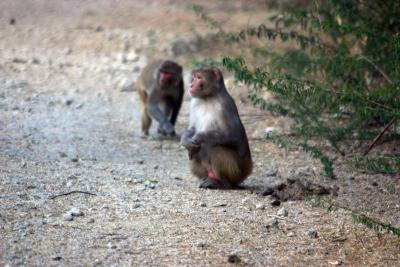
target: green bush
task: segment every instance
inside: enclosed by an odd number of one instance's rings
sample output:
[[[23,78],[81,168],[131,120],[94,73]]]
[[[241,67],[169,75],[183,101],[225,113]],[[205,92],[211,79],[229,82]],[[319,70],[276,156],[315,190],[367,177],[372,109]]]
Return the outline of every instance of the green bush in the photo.
[[[254,104],[275,114],[292,118],[292,130],[294,135],[298,137],[297,143],[312,155],[321,159],[326,175],[333,176],[333,159],[323,154],[320,146],[310,145],[309,140],[326,140],[332,149],[342,155],[346,155],[355,142],[371,142],[386,124],[391,126],[400,120],[400,0],[378,1],[330,0],[328,1],[311,1],[307,4],[295,5],[284,4],[280,1],[269,3],[269,10],[274,10],[274,15],[269,18],[276,25],[270,28],[263,24],[256,27],[251,27],[235,32],[226,32],[199,7],[195,7],[196,13],[205,21],[218,30],[228,43],[233,43],[252,48],[253,53],[262,63],[250,66],[244,56],[224,57],[221,63],[241,81],[250,87],[249,97]],[[272,41],[288,42],[290,49],[279,53],[263,48],[263,43]],[[264,90],[272,92],[278,101],[273,103],[266,102],[262,96]],[[256,44],[250,40],[258,39],[262,41]],[[389,132],[397,127],[388,127]]]

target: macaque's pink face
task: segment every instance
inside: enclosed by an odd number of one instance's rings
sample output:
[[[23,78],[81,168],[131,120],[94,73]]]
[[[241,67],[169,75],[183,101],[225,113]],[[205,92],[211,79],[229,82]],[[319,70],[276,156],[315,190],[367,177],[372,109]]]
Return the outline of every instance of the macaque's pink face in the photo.
[[[201,73],[197,72],[192,75],[192,80],[190,86],[189,93],[193,96],[198,96],[201,91],[203,87],[204,80],[204,76]]]
[[[163,85],[170,83],[172,79],[172,75],[174,75],[170,72],[168,72],[166,71],[160,70],[159,73],[159,83]]]

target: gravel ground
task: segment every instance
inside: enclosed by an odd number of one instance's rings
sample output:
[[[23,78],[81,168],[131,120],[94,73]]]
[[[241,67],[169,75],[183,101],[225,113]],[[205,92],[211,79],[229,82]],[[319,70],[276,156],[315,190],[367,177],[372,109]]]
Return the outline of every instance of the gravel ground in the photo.
[[[353,173],[344,166],[337,166],[337,181],[320,176],[321,165],[304,152],[282,149],[262,139],[265,128],[287,130],[287,121],[271,117],[252,108],[246,100],[244,88],[228,82],[236,99],[249,136],[255,165],[254,173],[245,181],[243,190],[219,191],[201,190],[187,167],[187,154],[177,141],[158,139],[153,128],[149,140],[139,138],[139,103],[132,83],[150,55],[171,56],[168,44],[179,36],[189,36],[197,20],[180,1],[19,1],[3,0],[0,4],[0,264],[4,266],[182,266],[226,266],[234,264],[256,266],[363,266],[367,265],[394,266],[400,262],[400,240],[395,236],[370,230],[352,221],[351,212],[344,209],[325,210],[306,201],[288,201],[277,207],[270,205],[271,199],[260,194],[265,187],[293,177],[339,188],[338,196],[327,199],[400,227],[399,177]],[[238,0],[226,5],[206,1],[221,17],[237,16],[237,10],[243,7]],[[176,128],[181,133],[187,124],[187,96]],[[249,14],[259,12],[250,8],[245,10]],[[150,31],[157,26],[155,35]],[[177,58],[186,63],[186,58]]]

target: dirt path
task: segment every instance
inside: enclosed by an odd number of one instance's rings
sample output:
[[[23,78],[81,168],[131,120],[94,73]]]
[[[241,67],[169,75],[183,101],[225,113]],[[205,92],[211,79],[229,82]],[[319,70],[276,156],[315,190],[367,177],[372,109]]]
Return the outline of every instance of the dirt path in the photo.
[[[0,2],[0,257],[0,266],[79,266],[83,265],[128,266],[163,266],[167,265],[212,266],[230,265],[230,261],[239,261],[244,265],[261,266],[292,265],[382,265],[393,266],[400,261],[400,240],[394,236],[377,233],[352,222],[350,213],[341,209],[329,212],[302,201],[282,203],[281,207],[271,207],[270,199],[259,194],[266,184],[274,184],[283,179],[295,175],[331,185],[339,182],[341,203],[375,203],[370,197],[365,201],[365,195],[372,194],[382,201],[366,210],[395,224],[399,222],[398,187],[390,177],[357,176],[356,183],[350,173],[343,173],[339,181],[333,182],[321,177],[319,164],[305,153],[281,149],[260,139],[266,126],[281,126],[274,118],[251,116],[257,111],[237,99],[250,137],[255,166],[254,174],[245,183],[246,189],[233,191],[210,191],[197,189],[198,183],[188,172],[186,152],[174,140],[142,139],[138,137],[139,102],[134,92],[121,89],[132,81],[146,61],[153,37],[148,31],[158,20],[142,20],[155,15],[164,16],[179,15],[165,26],[165,43],[175,38],[174,29],[181,35],[185,35],[181,20],[186,20],[188,29],[194,20],[184,5],[157,6],[156,2],[126,1],[116,3],[107,1],[60,1],[56,3],[45,1],[26,2],[9,0]],[[178,125],[178,132],[186,128],[187,116],[187,98]],[[390,182],[395,188],[394,196],[381,189]],[[70,217],[65,214],[75,207],[83,213]],[[370,182],[379,178],[380,188],[369,187]],[[55,195],[72,191],[83,191],[95,194],[76,193],[60,196]],[[355,190],[361,185],[370,191]],[[152,53],[169,54],[161,49]],[[10,25],[10,18],[15,18],[15,24]],[[387,205],[379,210],[379,203]]]

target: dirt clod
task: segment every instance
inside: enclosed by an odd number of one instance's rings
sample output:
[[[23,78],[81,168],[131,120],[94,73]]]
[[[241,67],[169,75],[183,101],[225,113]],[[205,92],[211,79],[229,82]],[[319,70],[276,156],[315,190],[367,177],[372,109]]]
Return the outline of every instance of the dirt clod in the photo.
[[[241,261],[241,260],[239,256],[235,254],[232,254],[228,256],[228,260],[226,260],[230,263],[240,263]]]
[[[317,184],[306,181],[304,182],[296,179],[288,179],[287,182],[279,184],[273,187],[267,187],[262,194],[264,196],[270,195],[273,199],[281,201],[299,200],[303,200],[307,194],[317,195],[321,195],[330,194],[333,190]],[[278,205],[274,201],[271,205]]]

